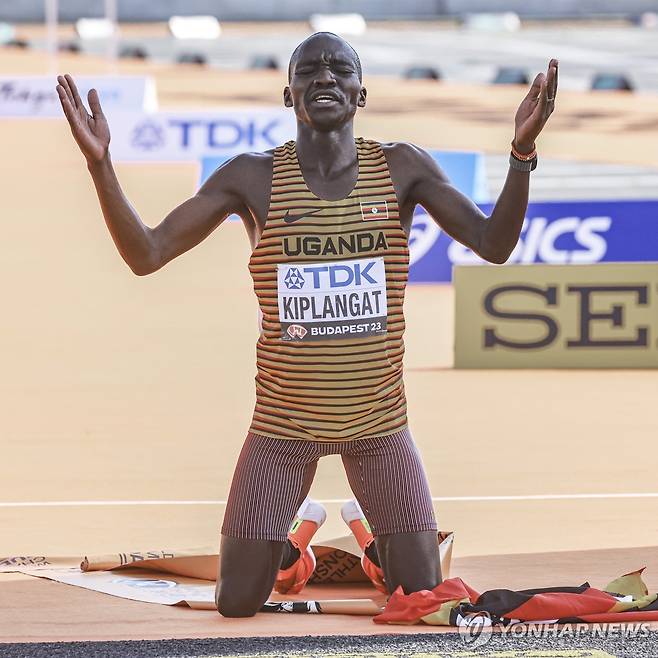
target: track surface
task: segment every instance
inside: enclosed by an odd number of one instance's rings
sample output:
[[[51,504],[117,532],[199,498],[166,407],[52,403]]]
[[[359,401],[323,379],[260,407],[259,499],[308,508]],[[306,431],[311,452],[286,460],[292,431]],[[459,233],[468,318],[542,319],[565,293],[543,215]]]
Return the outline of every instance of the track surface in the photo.
[[[98,643],[57,643],[0,645],[0,656],[10,658],[180,658],[223,656],[259,656],[277,658],[287,656],[349,656],[353,658],[412,658],[420,653],[424,658],[432,656],[442,658],[567,658],[655,658],[658,654],[658,632],[648,637],[634,638],[598,639],[584,634],[578,639],[505,639],[495,633],[484,647],[473,648],[466,644],[458,634],[365,636],[358,637],[288,638],[283,637],[261,638],[183,640]]]

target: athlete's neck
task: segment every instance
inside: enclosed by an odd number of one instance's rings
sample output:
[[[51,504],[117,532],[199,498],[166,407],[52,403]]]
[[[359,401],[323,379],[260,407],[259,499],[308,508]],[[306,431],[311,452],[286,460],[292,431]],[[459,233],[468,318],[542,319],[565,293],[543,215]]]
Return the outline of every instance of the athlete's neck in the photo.
[[[352,122],[350,121],[334,131],[320,132],[300,123],[297,129],[296,151],[300,165],[304,171],[313,172],[321,178],[332,178],[354,165],[357,155]]]

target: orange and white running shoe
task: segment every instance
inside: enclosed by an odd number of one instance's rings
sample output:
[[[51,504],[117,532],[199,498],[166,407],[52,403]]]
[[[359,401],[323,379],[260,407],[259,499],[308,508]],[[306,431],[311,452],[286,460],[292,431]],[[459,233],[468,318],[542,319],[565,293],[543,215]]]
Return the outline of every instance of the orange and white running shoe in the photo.
[[[300,556],[296,562],[286,569],[281,569],[278,573],[274,586],[275,591],[281,594],[295,594],[301,591],[315,570],[316,562],[315,556],[310,546],[311,541],[316,532],[326,520],[326,510],[321,504],[307,497],[299,508],[288,533],[288,539],[294,547],[299,550]]]
[[[364,571],[375,587],[382,593],[388,594],[388,590],[385,584],[383,570],[372,561],[366,554],[366,549],[375,541],[369,524],[357,500],[353,499],[344,504],[341,509],[341,515],[344,521],[349,527],[356,539],[363,553],[361,560],[361,564]]]

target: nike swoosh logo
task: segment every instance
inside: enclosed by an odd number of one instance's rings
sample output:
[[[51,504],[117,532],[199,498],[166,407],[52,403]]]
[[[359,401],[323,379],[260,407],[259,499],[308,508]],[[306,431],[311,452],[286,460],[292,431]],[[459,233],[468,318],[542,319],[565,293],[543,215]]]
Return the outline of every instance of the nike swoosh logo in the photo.
[[[307,216],[315,215],[323,209],[321,208],[313,211],[298,215],[290,215],[288,210],[283,218],[285,223],[291,224]]]

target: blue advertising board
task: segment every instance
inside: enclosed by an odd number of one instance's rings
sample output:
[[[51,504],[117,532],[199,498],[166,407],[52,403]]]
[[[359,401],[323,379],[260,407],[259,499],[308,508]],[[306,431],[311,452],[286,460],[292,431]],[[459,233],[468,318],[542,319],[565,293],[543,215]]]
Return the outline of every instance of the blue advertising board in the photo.
[[[658,261],[658,200],[646,201],[547,202],[530,204],[519,241],[507,263],[513,264],[540,263],[555,264],[578,263]],[[442,232],[424,210],[420,209],[415,217],[410,241],[412,266],[410,272],[410,282],[446,282],[452,279],[452,265],[484,262],[471,251]],[[480,205],[484,213],[490,214],[492,205]]]

